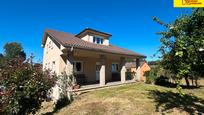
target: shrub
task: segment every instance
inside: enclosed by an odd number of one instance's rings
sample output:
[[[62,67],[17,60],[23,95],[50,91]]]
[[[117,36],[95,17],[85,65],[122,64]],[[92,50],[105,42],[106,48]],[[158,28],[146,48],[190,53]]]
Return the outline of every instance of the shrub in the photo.
[[[2,96],[1,97],[1,105],[2,103],[1,109],[1,113],[6,114],[22,114],[22,115],[31,113],[35,113],[40,107],[42,102],[46,99],[47,95],[47,91],[55,84],[55,78],[54,76],[49,74],[49,72],[43,72],[42,69],[36,68],[35,68],[33,63],[32,62],[32,57],[31,55],[30,59],[25,62],[23,62],[23,60],[19,58],[11,59],[13,60],[8,60],[4,62],[6,66],[0,68],[0,86],[4,87],[5,89]]]
[[[57,84],[55,85],[59,86],[55,88],[59,88],[59,92],[58,92],[60,95],[59,99],[55,100],[56,101],[54,110],[56,111],[69,104],[73,101],[73,91],[72,93],[73,88],[76,84],[76,80],[74,76],[74,74],[72,74],[68,75],[67,72],[63,72],[62,75],[59,75],[58,78]]]
[[[165,76],[161,75],[161,76],[156,78],[155,81],[156,86],[157,85],[164,86],[170,86],[169,78]]]
[[[136,74],[137,73],[133,71],[133,72],[128,71],[127,73],[126,71],[126,80],[130,80],[134,79],[134,77]]]
[[[158,68],[153,68],[149,71],[146,71],[144,75],[146,76],[146,83],[149,84],[153,84],[154,83],[157,76]]]
[[[113,72],[115,73],[112,73],[112,79],[110,80],[115,81],[120,81],[121,80],[120,75],[121,74],[117,72]]]
[[[146,79],[146,83],[150,84],[154,84],[153,83],[157,85],[165,86],[169,86],[173,85],[169,82],[169,78],[173,79],[175,75],[173,74],[168,70],[163,68],[158,64],[158,65],[153,66],[150,71],[146,72],[145,73]]]

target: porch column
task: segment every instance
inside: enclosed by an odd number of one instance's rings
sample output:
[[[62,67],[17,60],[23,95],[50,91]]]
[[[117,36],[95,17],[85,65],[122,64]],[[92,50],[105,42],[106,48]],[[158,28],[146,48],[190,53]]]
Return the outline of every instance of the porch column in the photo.
[[[125,64],[126,62],[124,57],[121,57],[120,60],[121,70],[120,68],[121,81],[123,83],[125,83],[126,79],[126,69]]]
[[[136,60],[136,80],[139,81],[140,81],[141,77],[140,70],[140,59],[138,57]]]
[[[65,56],[64,54],[62,58],[61,56],[62,59],[64,57],[66,59],[65,61],[66,65],[64,66],[63,67],[63,71],[61,71],[57,74],[59,75],[63,74],[60,72],[66,72],[67,75],[69,75],[73,74],[73,52],[68,52]],[[52,95],[51,93],[52,99],[55,101],[53,102],[57,102],[60,98],[60,86],[63,82],[60,80],[59,79],[53,88],[52,89],[52,93],[51,91]],[[71,95],[68,93],[67,91],[68,95]],[[72,89],[67,89],[70,90]]]
[[[67,57],[66,67],[66,71],[67,75],[69,75],[73,74],[73,52],[68,52]]]
[[[105,57],[106,56],[102,55],[100,57],[101,64],[100,73],[100,86],[106,85],[105,84]]]

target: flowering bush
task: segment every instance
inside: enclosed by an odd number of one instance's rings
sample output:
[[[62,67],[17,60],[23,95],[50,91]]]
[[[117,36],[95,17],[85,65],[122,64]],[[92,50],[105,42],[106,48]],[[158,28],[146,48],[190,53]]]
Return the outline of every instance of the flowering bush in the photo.
[[[44,72],[43,72],[41,68],[32,63],[32,55],[31,58],[27,61],[25,62],[19,57],[12,60],[8,60],[4,61],[4,65],[7,65],[5,66],[0,68],[0,86],[5,88],[3,89],[5,90],[1,90],[0,102],[1,106],[0,107],[1,111],[0,112],[4,114],[24,114],[35,113],[40,107],[42,102],[46,99],[48,90],[55,85],[55,77],[54,75],[50,75],[48,71]]]

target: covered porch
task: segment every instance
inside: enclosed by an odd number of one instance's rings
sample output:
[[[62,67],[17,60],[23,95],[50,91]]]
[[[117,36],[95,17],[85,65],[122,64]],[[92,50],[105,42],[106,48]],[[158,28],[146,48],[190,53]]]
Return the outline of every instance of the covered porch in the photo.
[[[70,73],[74,73],[74,75],[76,79],[76,83],[81,86],[81,88],[99,87],[104,86],[109,86],[111,83],[115,85],[116,84],[121,84],[131,82],[138,80],[139,82],[140,78],[140,71],[138,71],[132,76],[129,75],[126,69],[125,64],[127,61],[136,61],[136,66],[139,70],[139,61],[141,57],[132,56],[130,55],[118,54],[102,52],[80,49],[75,49],[71,51],[69,51],[66,55],[66,69],[68,69]]]

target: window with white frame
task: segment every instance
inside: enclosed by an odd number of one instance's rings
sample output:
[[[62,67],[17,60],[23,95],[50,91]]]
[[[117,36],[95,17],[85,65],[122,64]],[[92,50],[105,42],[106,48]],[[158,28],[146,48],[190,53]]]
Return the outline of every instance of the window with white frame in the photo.
[[[83,65],[82,61],[75,61],[74,60],[73,65],[74,72],[78,73],[83,72]]]
[[[94,36],[93,39],[93,43],[99,44],[103,44],[103,38],[98,36]]]
[[[112,63],[112,72],[118,72],[119,68],[118,63]]]

